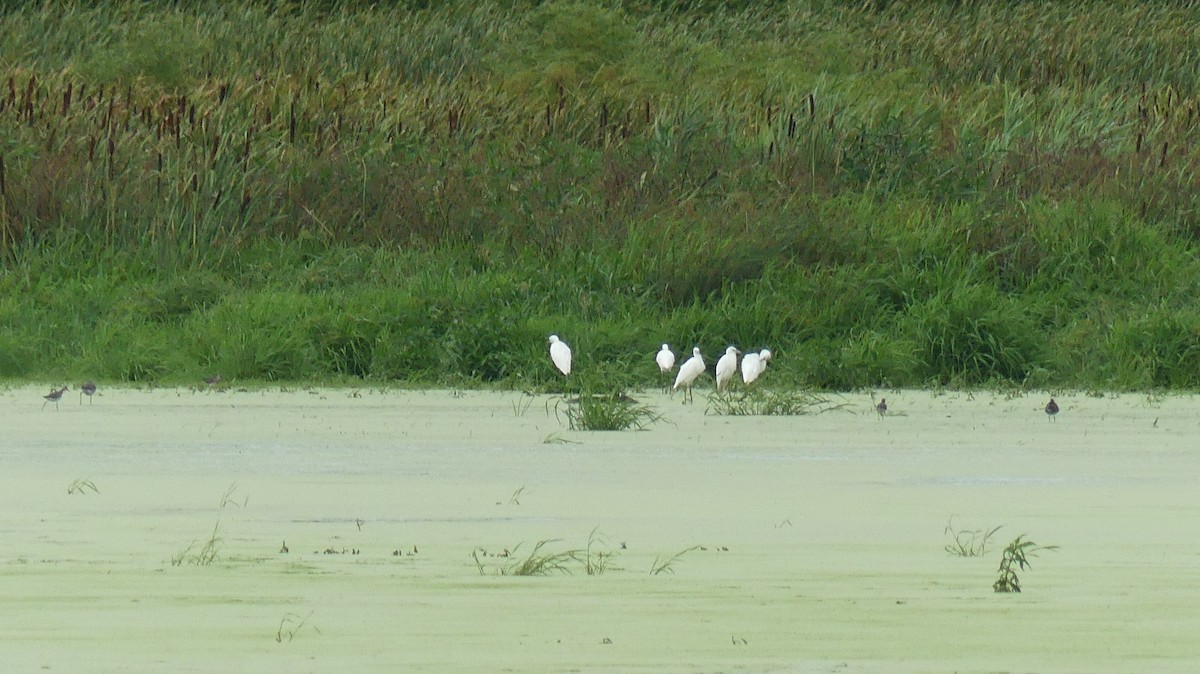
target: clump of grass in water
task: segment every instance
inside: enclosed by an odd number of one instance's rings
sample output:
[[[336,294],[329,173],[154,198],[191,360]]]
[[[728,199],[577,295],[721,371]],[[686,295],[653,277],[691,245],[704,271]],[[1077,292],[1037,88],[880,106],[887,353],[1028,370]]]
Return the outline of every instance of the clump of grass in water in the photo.
[[[657,556],[651,566],[650,575],[657,575],[667,573],[674,575],[674,567],[676,563],[680,561],[683,556],[688,553],[701,548],[697,545],[685,549],[666,559],[662,559]]]
[[[593,529],[589,536],[588,542],[582,559],[587,575],[601,575],[608,570],[610,561],[617,555],[615,551],[603,549],[609,545],[607,538],[597,529]]]
[[[234,498],[237,488],[237,483],[232,483],[223,494],[219,505],[217,519],[210,535],[206,541],[197,548],[197,541],[193,541],[171,558],[171,566],[180,566],[185,562],[191,565],[202,566],[209,566],[218,559],[222,540],[220,536],[221,514],[228,505],[240,508],[245,507],[248,502],[248,494],[239,501]]]
[[[606,549],[608,541],[596,528],[589,535],[586,547],[555,552],[545,551],[546,546],[556,542],[560,539],[539,540],[523,558],[517,554],[523,544],[519,544],[509,551],[492,556],[505,561],[489,565],[486,559],[489,555],[483,548],[475,548],[472,555],[480,575],[488,575],[489,568],[494,575],[509,576],[544,576],[556,574],[571,574],[573,566],[580,565],[587,575],[601,575],[609,569],[611,561],[617,556],[618,552]]]
[[[786,415],[806,415],[820,413],[845,407],[846,402],[835,403],[822,396],[802,391],[783,391],[761,388],[748,388],[737,392],[712,393],[709,397],[706,413],[733,416]]]
[[[954,530],[951,518],[944,531],[955,540],[945,546],[945,550],[951,554],[962,557],[979,557],[985,553],[991,538],[1002,526],[998,526],[986,531],[982,529],[970,530]]]
[[[556,418],[560,415],[565,416],[570,430],[583,430],[606,431],[636,429],[643,430],[650,424],[660,421],[662,417],[651,408],[638,402],[624,393],[598,394],[584,392],[577,397],[556,402],[554,409]]]
[[[83,494],[89,491],[99,494],[99,490],[93,481],[89,479],[75,479],[69,484],[67,494]]]
[[[1023,534],[1012,541],[1004,550],[998,571],[998,577],[992,587],[996,593],[1021,592],[1020,580],[1014,567],[1024,570],[1032,566],[1028,559],[1034,556],[1037,551],[1046,550],[1055,550],[1059,546],[1040,546],[1032,541],[1024,540]]]
[[[293,612],[286,613],[281,620],[276,636],[277,643],[283,643],[286,636],[286,641],[290,643],[296,634],[307,624],[313,613],[311,610],[307,615],[303,616]],[[320,635],[320,630],[314,625],[308,625],[315,631]]]
[[[550,543],[558,542],[556,539],[538,541],[528,555],[523,558],[516,558],[516,552],[520,549],[521,543],[514,547],[510,561],[498,568],[499,575],[514,576],[543,576],[557,573],[570,574],[568,563],[576,559],[579,551],[574,549],[555,553],[543,552],[543,548]],[[476,562],[482,576],[483,566],[476,554]]]

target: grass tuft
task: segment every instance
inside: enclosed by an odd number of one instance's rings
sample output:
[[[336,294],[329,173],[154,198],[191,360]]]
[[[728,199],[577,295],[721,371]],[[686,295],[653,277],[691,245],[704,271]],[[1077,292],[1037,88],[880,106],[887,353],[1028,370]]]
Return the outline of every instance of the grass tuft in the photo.
[[[991,538],[1002,526],[997,526],[991,529],[959,530],[954,529],[952,519],[947,523],[944,533],[948,534],[954,540],[943,548],[950,554],[961,557],[978,557],[985,554]]]
[[[88,479],[79,478],[72,481],[68,486],[67,494],[85,494],[91,492],[96,494],[100,493],[98,488],[92,480]]]
[[[706,413],[730,416],[765,415],[802,415],[817,414],[843,408],[849,403],[844,401],[835,402],[822,395],[800,390],[786,390],[749,387],[738,390],[730,390],[712,393],[708,398]]]
[[[603,394],[584,393],[576,397],[557,401],[554,408],[556,417],[561,413],[566,419],[570,430],[607,431],[627,430],[633,428],[644,431],[648,425],[662,420],[662,416],[646,405],[640,403],[623,393]]]

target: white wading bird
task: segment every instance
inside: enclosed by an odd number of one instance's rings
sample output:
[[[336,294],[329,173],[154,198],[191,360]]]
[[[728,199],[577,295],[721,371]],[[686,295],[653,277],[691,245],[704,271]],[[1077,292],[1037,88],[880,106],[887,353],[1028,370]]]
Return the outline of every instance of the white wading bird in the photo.
[[[682,386],[685,391],[685,402],[692,399],[692,387],[699,376],[705,372],[705,365],[699,347],[694,347],[692,357],[686,361],[680,368],[674,383],[673,390],[679,390]]]
[[[655,360],[660,370],[664,392],[667,388],[667,382],[669,382],[669,373],[673,370],[676,359],[675,354],[670,350],[669,345],[664,343],[659,352],[655,355]]]
[[[565,375],[569,375],[571,371],[572,352],[570,348],[565,342],[561,341],[557,335],[550,335],[548,340],[550,356],[557,369]]]
[[[744,384],[749,384],[757,379],[765,370],[772,355],[768,349],[764,349],[758,353],[752,353],[744,355],[741,367],[743,380]]]
[[[723,356],[718,360],[715,371],[716,381],[716,389],[719,391],[731,380],[737,370],[738,364],[738,355],[741,353],[733,346],[729,346]]]

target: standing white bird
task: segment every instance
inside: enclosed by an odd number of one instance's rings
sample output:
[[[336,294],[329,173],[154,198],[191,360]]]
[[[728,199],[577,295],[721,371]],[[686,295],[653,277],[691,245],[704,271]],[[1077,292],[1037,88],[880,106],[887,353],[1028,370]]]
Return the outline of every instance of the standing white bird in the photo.
[[[565,342],[561,341],[557,335],[550,335],[548,340],[550,356],[556,368],[565,375],[569,375],[571,371],[572,352],[570,348]]]
[[[753,382],[764,372],[772,356],[771,352],[767,349],[764,349],[757,353],[752,353],[744,355],[741,366],[743,381],[746,384]]]
[[[757,379],[763,368],[761,366],[761,357],[759,353],[748,353],[743,356],[741,366],[742,376],[744,384],[749,384]]]
[[[741,353],[733,346],[729,346],[724,354],[718,361],[716,367],[716,389],[719,391],[731,380],[737,370],[738,364],[738,355]]]
[[[685,361],[680,368],[674,383],[673,390],[679,390],[682,386],[685,391],[685,401],[692,399],[692,387],[699,376],[704,373],[705,369],[704,361],[699,347],[694,347],[692,357]]]
[[[676,359],[675,354],[670,350],[669,345],[664,343],[659,352],[655,355],[655,360],[660,370],[664,393],[667,389],[667,382],[669,382],[669,373],[673,370]]]

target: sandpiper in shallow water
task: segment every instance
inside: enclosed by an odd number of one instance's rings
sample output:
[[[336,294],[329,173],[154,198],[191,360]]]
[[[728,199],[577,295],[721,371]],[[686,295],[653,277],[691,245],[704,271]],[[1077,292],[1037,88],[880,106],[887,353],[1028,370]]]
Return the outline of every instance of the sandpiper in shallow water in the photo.
[[[1045,411],[1051,421],[1056,420],[1056,416],[1060,409],[1058,405],[1052,397],[1045,407]]]
[[[44,396],[46,402],[43,403],[43,408],[50,402],[55,402],[57,409],[62,396],[68,389],[68,387],[64,386],[60,389],[56,390],[52,390]]]

